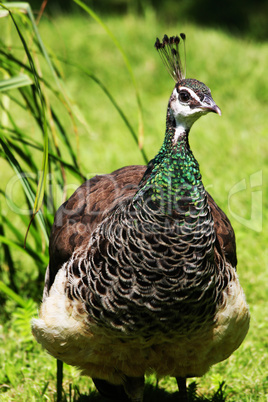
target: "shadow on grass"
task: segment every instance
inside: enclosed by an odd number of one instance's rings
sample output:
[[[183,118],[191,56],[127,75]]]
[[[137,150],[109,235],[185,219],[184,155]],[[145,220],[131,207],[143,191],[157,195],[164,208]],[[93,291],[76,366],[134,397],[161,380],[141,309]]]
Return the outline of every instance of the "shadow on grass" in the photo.
[[[226,402],[226,397],[224,389],[225,388],[224,383],[219,384],[218,389],[211,394],[207,396],[201,395],[197,390],[197,386],[195,382],[193,382],[187,387],[188,393],[188,398],[189,402]],[[144,392],[144,402],[179,402],[179,392],[170,393],[165,390],[161,388],[156,387],[150,384],[146,384]],[[79,390],[76,390],[74,398],[72,400],[74,402],[111,402],[111,400],[103,397],[95,390],[88,395],[79,393]],[[67,398],[68,402],[71,399]]]

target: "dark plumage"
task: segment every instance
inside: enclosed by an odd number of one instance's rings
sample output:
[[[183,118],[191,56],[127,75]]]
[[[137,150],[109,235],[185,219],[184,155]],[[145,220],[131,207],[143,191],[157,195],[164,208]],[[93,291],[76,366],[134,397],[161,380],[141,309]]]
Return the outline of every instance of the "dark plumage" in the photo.
[[[227,358],[242,342],[248,330],[249,320],[248,308],[236,273],[236,249],[234,232],[228,219],[204,188],[198,164],[189,147],[188,137],[191,126],[201,115],[211,112],[220,114],[220,110],[213,100],[209,89],[202,83],[196,80],[184,78],[178,51],[179,37],[164,37],[163,42],[157,41],[155,46],[161,53],[168,45],[168,52],[162,53],[170,73],[173,68],[177,81],[168,105],[166,132],[164,142],[157,156],[147,166],[127,166],[108,175],[97,176],[83,184],[57,212],[50,239],[50,262],[47,270],[43,301],[40,313],[40,319],[33,322],[33,332],[37,339],[55,357],[80,368],[83,373],[92,377],[100,393],[115,400],[138,402],[142,401],[144,373],[154,371],[158,376],[169,375],[177,377],[181,400],[187,400],[185,381],[187,377],[203,375],[211,365]]]

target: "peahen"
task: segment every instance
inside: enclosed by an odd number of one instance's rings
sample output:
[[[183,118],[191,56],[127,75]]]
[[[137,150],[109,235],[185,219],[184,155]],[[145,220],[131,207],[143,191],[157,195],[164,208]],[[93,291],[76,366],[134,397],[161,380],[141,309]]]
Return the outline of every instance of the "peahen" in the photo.
[[[204,188],[198,164],[189,146],[188,138],[191,127],[198,118],[210,112],[221,114],[219,107],[215,104],[208,87],[196,79],[185,79],[178,44],[185,39],[185,34],[170,38],[165,35],[161,43],[158,38],[155,45],[176,84],[168,103],[165,138],[159,153],[145,166],[128,166],[106,175],[97,176],[85,182],[57,211],[50,239],[50,260],[46,275],[43,299],[39,319],[34,320],[32,325],[34,336],[50,354],[68,364],[76,366],[86,375],[90,376],[101,394],[117,401],[142,402],[145,373],[155,372],[158,377],[169,375],[176,377],[179,388],[179,400],[187,402],[186,378],[203,375],[212,365],[229,357],[239,346],[246,335],[249,325],[249,311],[236,272],[236,252],[235,235],[228,219]]]

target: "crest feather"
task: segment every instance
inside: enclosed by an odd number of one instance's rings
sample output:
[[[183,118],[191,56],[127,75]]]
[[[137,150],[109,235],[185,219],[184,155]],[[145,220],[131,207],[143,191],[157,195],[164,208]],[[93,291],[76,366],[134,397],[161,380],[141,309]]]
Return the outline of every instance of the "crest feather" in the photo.
[[[163,38],[161,43],[157,37],[155,44],[155,47],[159,53],[160,56],[170,75],[174,80],[176,82],[180,81],[185,78],[186,72],[186,54],[185,45],[186,35],[183,33],[181,33],[180,36],[173,36],[169,37],[165,34]],[[179,45],[183,40],[184,48],[184,67],[182,63],[179,50]]]

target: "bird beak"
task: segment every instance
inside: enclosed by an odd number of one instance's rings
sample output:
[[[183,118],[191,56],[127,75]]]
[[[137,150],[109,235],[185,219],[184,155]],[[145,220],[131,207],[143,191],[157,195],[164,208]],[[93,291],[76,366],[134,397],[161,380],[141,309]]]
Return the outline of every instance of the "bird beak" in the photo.
[[[221,114],[221,110],[216,104],[214,105],[210,108],[208,109],[211,111],[218,114],[220,117],[222,113]]]
[[[203,99],[201,108],[208,111],[208,112],[210,111],[216,113],[220,116],[221,116],[221,110],[216,104],[212,98],[208,96],[204,96],[206,97]]]

